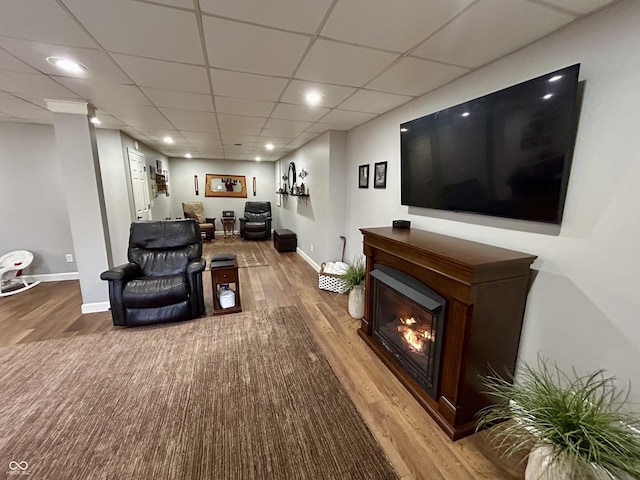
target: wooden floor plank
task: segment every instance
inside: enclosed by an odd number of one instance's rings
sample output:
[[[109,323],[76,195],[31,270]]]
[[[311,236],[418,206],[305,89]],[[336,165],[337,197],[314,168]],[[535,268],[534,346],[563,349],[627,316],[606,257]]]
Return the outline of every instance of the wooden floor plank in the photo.
[[[356,334],[359,322],[347,314],[347,296],[318,289],[318,274],[298,253],[279,253],[273,248],[272,241],[255,242],[267,262],[267,266],[239,268],[243,311],[253,311],[276,306],[297,305],[305,321],[317,340],[336,374],[402,479],[457,480],[483,479],[492,480],[511,480],[522,478],[523,467],[501,459],[489,448],[485,433],[480,433],[455,442],[450,441],[395,377]],[[65,281],[41,284],[23,293],[0,299],[0,346],[114,330],[109,312],[81,315],[80,310],[82,302],[78,281]],[[211,315],[213,308],[210,272],[203,274],[206,314]],[[214,243],[204,243],[203,257],[210,258]],[[228,239],[223,242],[232,250],[234,243],[244,241],[240,239]]]

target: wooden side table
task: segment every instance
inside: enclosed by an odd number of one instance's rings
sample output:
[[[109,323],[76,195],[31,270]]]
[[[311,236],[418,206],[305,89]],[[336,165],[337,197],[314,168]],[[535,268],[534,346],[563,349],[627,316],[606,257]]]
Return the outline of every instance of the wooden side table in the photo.
[[[223,227],[224,238],[228,238],[227,237],[228,232],[230,232],[232,238],[235,238],[235,228],[236,218],[234,217],[222,217],[221,220]]]
[[[241,312],[240,285],[238,271],[237,257],[233,254],[233,259],[229,260],[220,260],[214,261],[212,257],[210,265],[212,285],[213,305],[213,315],[218,315]],[[230,290],[234,291],[235,297],[235,306],[226,308],[221,307],[218,292],[225,286]]]

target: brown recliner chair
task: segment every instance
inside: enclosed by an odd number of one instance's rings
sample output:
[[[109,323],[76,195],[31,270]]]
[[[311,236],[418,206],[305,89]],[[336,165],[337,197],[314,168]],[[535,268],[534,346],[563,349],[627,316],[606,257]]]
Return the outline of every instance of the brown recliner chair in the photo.
[[[212,240],[215,235],[215,218],[209,218],[205,217],[204,210],[202,202],[183,202],[182,205],[184,217],[196,220],[199,224],[201,233],[203,234],[203,239],[208,240]]]

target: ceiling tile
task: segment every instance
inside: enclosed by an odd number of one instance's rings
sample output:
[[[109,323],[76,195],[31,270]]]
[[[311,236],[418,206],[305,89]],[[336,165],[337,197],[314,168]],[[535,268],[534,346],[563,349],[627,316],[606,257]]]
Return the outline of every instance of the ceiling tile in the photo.
[[[0,49],[0,70],[4,70],[27,73],[39,73],[27,64],[12,55],[4,50]],[[0,41],[6,38],[4,37],[0,37]]]
[[[97,111],[95,117],[101,122],[95,126],[98,128],[115,128],[125,126],[125,123],[117,118],[111,115],[109,115],[103,112]]]
[[[262,130],[262,127],[256,127],[233,125],[220,125],[220,132],[224,134],[249,135],[259,135]]]
[[[91,32],[104,48],[110,51],[131,54],[160,59],[200,64],[204,61],[195,13],[162,6],[125,0],[64,0],[67,6]]]
[[[223,145],[234,145],[240,143],[244,147],[253,147],[257,140],[256,136],[232,135],[228,135],[222,134],[221,137],[222,137]]]
[[[305,33],[315,33],[332,0],[271,0],[267,2],[263,1],[213,0],[199,0],[202,11],[229,18]]]
[[[190,121],[177,121],[175,120],[171,123],[179,130],[193,131],[204,132],[213,132],[217,135],[218,130],[218,126],[217,122],[210,122],[202,123]]]
[[[208,55],[211,67],[221,68],[259,74],[290,76],[298,63],[309,42],[309,37],[211,17],[204,17],[203,23]]]
[[[575,16],[563,13],[536,3],[508,0],[484,0],[475,4],[444,28],[435,34],[413,52],[413,55],[425,58],[468,67],[477,67],[524,46],[537,39],[574,20]]]
[[[306,131],[308,132],[323,133],[329,130],[349,130],[354,127],[346,124],[328,123],[322,122],[318,122],[310,126]]]
[[[296,135],[300,133],[310,126],[313,122],[296,121],[277,119],[269,119],[265,125],[265,129],[269,129],[275,132],[276,131],[282,132],[286,135]]]
[[[546,0],[546,3],[554,5],[563,8],[567,9],[574,12],[585,14],[607,5],[613,2],[615,0]]]
[[[92,102],[108,111],[110,110],[106,105],[110,106],[122,104],[146,105],[151,104],[136,86],[104,82],[100,82],[93,80],[73,78],[57,77],[58,81],[85,99]]]
[[[369,90],[361,89],[340,105],[340,109],[380,114],[388,111],[409,101],[415,97],[379,92]]]
[[[30,94],[43,98],[73,99],[77,99],[76,95],[52,80],[45,75],[38,73],[37,74],[16,72],[4,71],[0,75],[0,89],[8,92]]]
[[[217,117],[219,122],[221,126],[225,125],[230,126],[238,126],[261,127],[265,124],[266,118],[237,115],[218,113]]]
[[[252,116],[263,117],[268,117],[270,113],[275,105],[276,103],[257,100],[216,96],[215,101],[216,111],[222,113],[229,113]]]
[[[155,3],[158,3],[163,4],[168,6],[172,6],[181,8],[192,9],[194,8],[193,0],[154,0]]]
[[[172,90],[178,90],[195,93],[209,94],[210,90],[205,67],[181,64],[173,62],[149,59],[125,55],[114,54],[113,56],[116,61],[124,70],[138,85],[142,86]]]
[[[269,128],[264,128],[261,133],[260,137],[263,145],[267,143],[272,143],[274,146],[274,151],[278,150],[281,146],[286,144],[301,132],[296,130],[277,128],[273,129]]]
[[[316,121],[330,111],[328,108],[316,107],[301,105],[284,104],[280,103],[276,108],[272,114],[272,118],[305,121],[310,122],[314,122]]]
[[[204,111],[213,112],[213,107],[212,96],[207,95],[170,90],[168,90],[142,87],[142,90],[155,105],[161,107],[166,107],[185,110]]]
[[[375,114],[357,112],[334,109],[328,114],[322,118],[322,121],[328,123],[333,123],[345,125],[355,126],[370,120],[376,116]]]
[[[438,0],[404,0],[371,2],[371,0],[351,0],[347,1],[339,1],[322,30],[320,35],[362,45],[403,52],[414,46],[426,38],[469,5],[474,0],[449,0],[445,2]]]
[[[92,49],[53,45],[44,43],[10,38],[0,37],[0,46],[44,73],[59,76],[64,76],[82,78],[91,78],[106,82],[121,83],[131,83],[128,77],[104,52]],[[45,60],[50,56],[69,58],[86,66],[87,70],[79,74],[67,73]]]
[[[211,112],[205,112],[186,110],[166,108],[160,108],[160,110],[170,121],[193,122],[199,122],[211,124],[215,124],[216,118],[215,113]]]
[[[301,105],[306,104],[305,94],[311,91],[315,91],[323,95],[322,100],[319,106],[331,108],[336,106],[357,90],[352,87],[334,85],[310,82],[298,80],[293,80],[286,89],[282,96],[281,101],[288,103],[299,104]]]
[[[139,105],[131,105],[123,104],[121,112],[108,112],[110,113],[114,113],[117,118],[129,125],[135,128],[160,129],[173,129],[172,125],[165,119],[155,107]]]
[[[286,79],[236,72],[215,69],[211,69],[212,82],[213,86],[214,94],[229,97],[246,98],[271,101],[277,100],[287,83]]]
[[[399,94],[414,96],[418,96],[436,88],[467,72],[466,69],[415,58],[405,57],[367,85],[368,88]]]
[[[0,92],[0,112],[4,114],[22,118],[27,118],[30,116],[36,116],[47,111],[29,102],[4,92]]]
[[[317,40],[296,73],[296,78],[317,82],[324,82],[352,86],[362,86],[396,59],[399,55],[325,40]]]
[[[55,1],[29,0],[0,0],[0,32],[5,36],[27,39],[62,45],[67,45],[85,47],[96,47],[95,43],[75,21]]]

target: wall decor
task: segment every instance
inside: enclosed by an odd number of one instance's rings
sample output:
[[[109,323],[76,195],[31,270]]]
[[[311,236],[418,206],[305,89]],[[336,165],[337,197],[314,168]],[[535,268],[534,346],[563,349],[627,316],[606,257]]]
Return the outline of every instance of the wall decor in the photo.
[[[199,194],[198,177],[197,175],[194,175],[194,181],[195,195],[198,196]]]
[[[246,176],[214,174],[206,174],[205,191],[205,197],[237,197],[246,198],[247,196],[246,183]]]
[[[294,162],[290,162],[288,169],[288,175],[287,173],[289,191],[294,194],[294,189],[296,185],[296,169],[295,164]]]
[[[256,178],[254,175],[253,180],[253,196],[256,196]]]
[[[156,174],[156,178],[155,183],[157,187],[157,192],[160,193],[165,193],[167,189],[167,186],[165,176],[158,171]]]
[[[152,165],[148,165],[150,177],[151,180],[155,180],[156,176],[156,171],[154,166]]]
[[[163,170],[162,165],[162,161],[161,159],[157,159],[156,162],[156,169],[157,173],[162,173]]]
[[[382,189],[386,188],[387,172],[387,161],[383,162],[378,162],[374,164],[374,180],[373,184],[374,188],[382,188]]]
[[[369,186],[369,164],[365,164],[367,165],[360,165],[359,168],[359,176],[358,174],[359,182],[359,188],[368,188]]]

